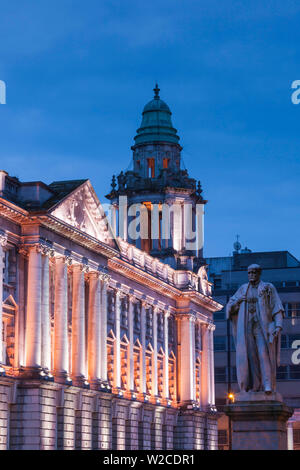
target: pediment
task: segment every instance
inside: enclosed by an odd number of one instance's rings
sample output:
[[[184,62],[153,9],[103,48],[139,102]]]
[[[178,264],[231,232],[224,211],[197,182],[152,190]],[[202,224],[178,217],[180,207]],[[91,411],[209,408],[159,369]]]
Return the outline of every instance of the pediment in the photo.
[[[9,295],[4,301],[2,305],[4,306],[2,307],[7,307],[9,309],[13,309],[13,310],[17,308],[18,306],[12,295]]]
[[[90,182],[91,181],[86,181],[61,201],[53,208],[48,212],[54,217],[90,236],[112,247],[116,248],[117,244],[104,212],[103,208]]]

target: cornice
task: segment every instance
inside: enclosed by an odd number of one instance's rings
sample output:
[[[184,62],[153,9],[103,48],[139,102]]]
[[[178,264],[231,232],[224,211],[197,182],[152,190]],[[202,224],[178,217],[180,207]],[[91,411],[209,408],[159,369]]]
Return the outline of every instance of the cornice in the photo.
[[[7,200],[0,197],[0,203],[1,215],[8,218],[8,219],[18,223],[19,225],[23,222],[28,221],[28,218],[30,218],[30,214],[25,210],[17,206],[13,203]]]
[[[93,251],[102,254],[108,258],[120,256],[118,250],[109,246],[104,243],[81,231],[58,219],[52,215],[44,215],[38,217],[38,219],[42,225],[50,229],[55,232],[60,234]]]
[[[210,297],[205,296],[205,295],[195,291],[182,291],[170,285],[146,272],[142,271],[138,268],[120,259],[110,259],[108,262],[108,267],[115,272],[122,273],[127,279],[131,279],[168,297],[176,301],[187,299],[192,301],[196,304],[203,307],[212,312],[220,310],[224,307]]]

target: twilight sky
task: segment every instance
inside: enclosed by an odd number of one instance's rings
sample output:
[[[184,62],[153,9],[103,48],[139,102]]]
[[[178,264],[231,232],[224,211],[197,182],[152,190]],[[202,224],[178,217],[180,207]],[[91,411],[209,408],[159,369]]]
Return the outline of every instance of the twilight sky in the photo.
[[[0,1],[0,79],[7,83],[7,105],[0,105],[0,167],[23,181],[40,180],[49,183],[55,180],[89,178],[102,202],[109,189],[112,175],[129,167],[134,134],[140,123],[143,106],[152,98],[155,81],[159,83],[161,95],[173,111],[173,122],[181,138],[183,160],[191,176],[201,180],[205,196],[208,200],[205,219],[205,256],[228,256],[237,233],[242,243],[254,251],[288,250],[300,259],[300,106],[291,103],[291,83],[300,78],[300,0],[152,0],[148,2],[140,0],[53,0],[49,1],[23,0]]]

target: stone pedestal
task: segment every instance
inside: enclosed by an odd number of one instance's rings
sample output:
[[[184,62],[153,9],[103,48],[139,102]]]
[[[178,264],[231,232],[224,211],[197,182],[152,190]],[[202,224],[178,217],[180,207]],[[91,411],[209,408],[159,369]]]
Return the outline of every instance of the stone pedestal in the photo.
[[[225,406],[225,413],[232,421],[232,450],[287,450],[287,422],[293,413],[293,409],[285,405],[282,401],[280,394],[274,393],[268,395],[263,392],[250,392],[237,394],[235,403]]]

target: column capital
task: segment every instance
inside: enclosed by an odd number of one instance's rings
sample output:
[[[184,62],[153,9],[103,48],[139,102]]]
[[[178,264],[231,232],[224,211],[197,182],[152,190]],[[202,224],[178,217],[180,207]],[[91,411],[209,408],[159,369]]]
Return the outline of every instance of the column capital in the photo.
[[[201,327],[208,331],[214,331],[216,327],[215,326],[213,323],[209,323],[201,321],[200,323]]]
[[[71,266],[73,263],[73,258],[72,260],[71,256],[63,254],[58,254],[56,253],[53,259],[54,259],[55,262],[60,262],[66,264],[67,266]]]
[[[101,279],[101,274],[97,271],[89,271],[88,273],[88,277],[91,279],[96,280]]]
[[[78,271],[83,273],[84,274],[85,274],[89,273],[89,266],[86,264],[79,263],[76,263],[72,264],[72,270],[74,271]]]
[[[105,273],[99,272],[100,278],[103,282],[104,284],[108,284],[110,282],[111,278],[111,276],[110,275]]]
[[[128,296],[129,301],[134,304],[135,303],[139,302],[138,301],[138,300],[135,294],[131,293],[129,293]]]
[[[0,235],[0,245],[3,247],[5,247],[7,243],[8,239],[8,237],[6,233],[5,232],[1,232]]]
[[[193,323],[197,322],[196,321],[196,318],[194,314],[192,313],[184,313],[186,314],[181,314],[179,318],[182,320],[188,320]]]
[[[41,255],[48,256],[49,258],[53,258],[55,255],[55,250],[53,248],[46,244],[40,244],[39,246],[40,252],[43,254]]]
[[[145,299],[141,299],[141,306],[146,309],[147,308],[151,307],[151,304]]]
[[[169,318],[171,315],[171,311],[169,307],[168,309],[164,311],[164,314],[165,318]]]
[[[126,293],[123,291],[122,290],[122,289],[117,287],[115,290],[115,294],[117,298],[118,296],[118,299],[121,299],[126,297]]]

